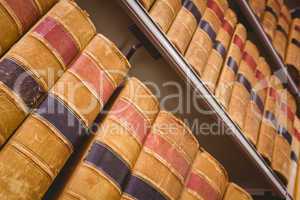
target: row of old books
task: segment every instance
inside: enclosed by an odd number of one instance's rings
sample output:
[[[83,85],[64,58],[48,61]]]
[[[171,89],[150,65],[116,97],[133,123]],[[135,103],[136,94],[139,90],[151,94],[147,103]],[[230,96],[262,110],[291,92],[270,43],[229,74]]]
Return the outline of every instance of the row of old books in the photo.
[[[294,97],[285,89],[275,73],[273,76],[269,66],[265,59],[261,56],[259,51],[255,44],[247,39],[247,30],[242,24],[238,23],[235,13],[229,8],[227,2],[223,0],[187,0],[183,1],[175,0],[164,0],[148,1],[141,0],[140,2],[149,10],[149,14],[158,25],[167,35],[170,40],[179,51],[184,55],[186,59],[199,75],[201,79],[215,95],[219,102],[229,114],[252,144],[256,146],[258,151],[268,162],[286,184],[289,183],[290,193],[293,194],[295,186],[295,168],[297,169],[298,158],[300,150],[299,144],[300,140],[299,134],[295,129],[294,124],[298,119],[296,115],[297,106]]]
[[[279,55],[286,64],[288,68],[292,69],[296,69],[296,74],[298,70],[298,77],[300,70],[300,28],[300,19],[296,17],[292,18],[291,14],[287,6],[285,5],[283,0],[250,0],[249,3],[257,17],[261,20],[262,25],[266,33],[272,42]]]
[[[59,0],[0,0],[0,25],[1,29],[0,36],[0,56],[4,54],[13,44],[33,26],[36,22],[38,20]]]

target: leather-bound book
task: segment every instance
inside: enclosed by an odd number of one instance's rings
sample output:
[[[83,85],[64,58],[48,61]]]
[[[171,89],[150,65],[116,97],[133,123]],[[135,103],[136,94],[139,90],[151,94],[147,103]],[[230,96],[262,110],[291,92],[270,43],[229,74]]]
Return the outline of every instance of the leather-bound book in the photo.
[[[256,72],[256,83],[253,87],[253,89],[251,95],[251,99],[247,107],[244,126],[243,131],[246,136],[250,141],[252,144],[256,145],[257,143],[259,132],[260,126],[261,124],[264,111],[265,99],[267,94],[268,86],[268,79],[270,78],[271,72],[270,67],[266,61],[264,57],[260,57],[258,64],[258,66]]]
[[[269,37],[272,41],[273,40],[275,32],[277,26],[278,18],[279,18],[281,9],[283,4],[283,0],[267,0],[265,11],[262,16],[261,22],[264,29],[266,33]]]
[[[74,171],[59,198],[62,200],[76,199],[95,200],[103,199],[108,200],[119,200],[123,191],[126,180],[130,173],[139,155],[147,135],[159,111],[159,104],[157,100],[148,89],[138,79],[132,78],[127,81],[125,86],[114,103],[104,121],[95,135],[95,137],[87,151]]]
[[[40,104],[41,100],[62,74],[66,70],[68,66],[85,47],[95,34],[95,27],[87,16],[85,12],[78,7],[73,1],[63,0],[54,6],[42,20],[22,39],[12,48],[0,62],[0,105],[2,106],[0,117],[0,144],[2,145],[21,123],[30,112]]]
[[[242,24],[238,24],[235,30],[229,49],[219,78],[217,86],[215,90],[215,95],[223,107],[227,110],[228,108],[232,92],[233,87],[242,57],[244,48],[244,45],[246,41],[247,36],[247,32],[245,28]]]
[[[223,199],[224,200],[253,200],[253,199],[249,193],[239,186],[233,183],[230,183],[228,186],[226,193]]]
[[[166,33],[169,29],[171,25],[176,17],[181,7],[182,0],[156,0],[149,12],[152,18],[157,24],[161,29],[162,31]]]
[[[139,0],[139,1],[147,11],[148,11],[156,0]]]
[[[256,79],[255,75],[257,67],[259,60],[259,52],[256,46],[252,42],[246,41],[245,48],[237,75],[236,80],[233,86],[232,93],[228,109],[229,114],[241,129],[245,128],[244,127],[245,118],[246,114],[247,106],[251,99],[251,94],[253,90],[253,87],[256,83]]]
[[[186,125],[181,121],[168,112],[161,111],[158,116],[146,140],[142,150],[129,178],[122,196],[121,200],[175,200],[179,198],[184,185],[184,182],[189,171],[189,169],[197,153],[199,146],[198,142]]]
[[[173,23],[168,32],[167,35],[170,40],[180,52],[184,55],[188,46],[199,23],[206,7],[206,0],[184,0],[181,8]]]
[[[296,175],[294,178],[296,179],[295,188],[293,192],[293,193],[292,197],[293,196],[295,200],[300,200],[300,160],[298,156],[298,163]],[[299,136],[300,138],[300,122],[298,117],[295,121],[295,130],[298,138]],[[299,156],[300,154],[300,150],[298,154]]]
[[[41,199],[52,183],[68,159],[74,151],[86,138],[89,132],[89,128],[114,90],[119,85],[129,68],[128,62],[110,41],[99,35],[95,37],[79,57],[63,75],[51,90],[45,99],[41,104],[24,122],[1,151],[0,156],[0,198],[14,200],[37,200]]]
[[[291,155],[291,147],[293,139],[294,131],[294,121],[295,115],[297,108],[296,102],[293,96],[285,89],[280,91],[278,105],[276,110],[278,135],[276,136],[273,153],[272,163],[272,167],[281,177],[287,185],[290,173]]]
[[[284,61],[285,57],[288,41],[289,33],[290,31],[291,15],[289,12],[288,8],[285,6],[284,5],[281,9],[281,13],[280,14],[274,36],[273,43],[274,46],[280,56]]]
[[[229,46],[233,36],[235,27],[237,22],[237,18],[236,15],[233,10],[229,9],[227,9],[222,26],[219,31],[216,38],[214,45],[207,62],[206,66],[204,67],[202,79],[204,82],[213,93],[214,91],[217,83],[223,64],[226,57]]]
[[[291,155],[290,159],[291,159],[290,173],[288,185],[288,191],[291,196],[294,196],[294,193],[296,189],[296,181],[297,177],[298,165],[300,153],[300,119],[296,116],[295,115],[294,126],[294,132],[292,144],[291,149]]]
[[[30,0],[0,0],[0,26],[2,30],[0,33],[0,56],[6,52],[14,43],[34,25],[36,21],[44,15],[58,0],[34,0],[36,1]]]
[[[218,33],[221,27],[224,20],[224,14],[228,7],[228,4],[226,0],[207,0],[207,7],[204,13],[202,18],[199,23],[194,35],[188,48],[185,55],[186,58],[189,63],[200,76],[201,76],[204,68],[207,63],[208,58],[210,53],[212,49]]]
[[[249,4],[255,14],[258,18],[261,18],[262,15],[265,10],[266,4],[266,0],[249,0]]]
[[[293,18],[292,24],[290,30],[289,38],[288,43],[287,51],[285,59],[285,63],[289,66],[293,68],[296,68],[299,72],[300,70],[300,57],[298,52],[300,51],[300,18],[295,18],[294,20]]]
[[[185,187],[181,195],[180,200],[221,200],[226,190],[228,183],[228,176],[226,171],[221,164],[210,155],[206,152],[202,150],[198,152],[185,183]]]
[[[275,139],[278,133],[277,132],[277,124],[276,109],[278,105],[278,101],[280,97],[278,91],[282,89],[283,87],[281,81],[274,75],[272,75],[269,80],[269,84],[267,95],[265,102],[265,106],[263,118],[260,128],[258,141],[257,145],[257,149],[258,151],[264,158],[268,163],[271,163],[273,154],[274,144]]]

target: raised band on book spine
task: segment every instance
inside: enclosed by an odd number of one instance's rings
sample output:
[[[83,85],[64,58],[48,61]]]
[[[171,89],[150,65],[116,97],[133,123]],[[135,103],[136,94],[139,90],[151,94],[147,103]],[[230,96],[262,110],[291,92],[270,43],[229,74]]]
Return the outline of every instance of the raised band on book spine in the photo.
[[[6,55],[4,59],[12,60],[24,69],[28,73],[32,76],[31,84],[27,84],[28,78],[23,80],[22,77],[24,75],[13,78],[18,73],[21,68],[17,68],[9,73],[2,74],[0,81],[4,82],[10,79],[19,79],[18,86],[22,91],[26,91],[26,94],[37,92],[37,84],[33,87],[35,81],[43,92],[34,96],[30,96],[31,100],[25,99],[23,94],[18,94],[14,95],[10,88],[0,87],[1,98],[0,102],[5,108],[0,116],[0,121],[6,123],[0,124],[0,134],[3,141],[0,141],[0,145],[10,136],[25,118],[32,109],[37,107],[44,93],[49,90],[59,78],[67,67],[66,65],[77,56],[78,53],[85,47],[95,34],[95,28],[88,17],[83,12],[73,1],[63,0],[54,6],[40,22],[36,25],[34,29],[30,32],[11,49]],[[60,62],[60,58],[67,58],[68,63]],[[27,105],[23,105],[23,100],[26,100]],[[77,27],[81,27],[80,35]],[[41,35],[37,34],[37,30]],[[85,33],[81,34],[83,30]]]
[[[111,200],[119,200],[129,175],[138,157],[144,143],[144,140],[159,111],[159,106],[157,100],[147,88],[137,79],[132,78],[127,81],[125,86],[122,90],[99,129],[95,134],[95,137],[91,144],[66,185],[59,199],[69,199],[75,195],[90,200],[104,199]],[[92,180],[94,183],[93,187],[90,187],[89,180]]]
[[[232,91],[234,83],[238,70],[242,56],[243,48],[244,50],[244,45],[247,35],[246,29],[245,28],[242,24],[238,24],[235,29],[234,34],[225,59],[220,76],[218,80],[217,85],[215,90],[215,94],[217,98],[224,108],[227,109],[229,104]]]

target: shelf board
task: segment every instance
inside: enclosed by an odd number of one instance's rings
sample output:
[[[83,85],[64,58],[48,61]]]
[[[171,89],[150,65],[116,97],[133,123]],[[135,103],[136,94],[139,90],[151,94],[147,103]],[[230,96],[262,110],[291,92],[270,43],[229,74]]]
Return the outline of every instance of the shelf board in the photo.
[[[254,146],[250,144],[236,124],[231,119],[227,114],[222,107],[210,92],[194,71],[179,52],[174,47],[166,37],[164,33],[159,29],[140,4],[134,0],[118,0],[118,2],[143,33],[152,43],[171,67],[179,73],[185,82],[193,87],[195,91],[199,93],[203,98],[201,105],[207,109],[211,110],[214,120],[219,120],[226,128],[226,130],[230,130],[230,134],[225,135],[227,136],[233,141],[239,149],[242,159],[245,155],[263,176],[264,180],[269,183],[269,187],[273,189],[271,190],[282,198],[289,200],[291,199],[287,192],[285,187],[272,170],[257,152]]]
[[[277,75],[285,85],[289,90],[297,99],[298,103],[300,100],[300,96],[299,89],[290,75],[285,65],[280,57],[277,52],[272,43],[265,32],[259,20],[254,13],[250,7],[247,1],[248,0],[236,0],[235,3],[237,3],[244,16],[254,32],[265,50],[267,55],[269,56],[273,69],[275,69]]]

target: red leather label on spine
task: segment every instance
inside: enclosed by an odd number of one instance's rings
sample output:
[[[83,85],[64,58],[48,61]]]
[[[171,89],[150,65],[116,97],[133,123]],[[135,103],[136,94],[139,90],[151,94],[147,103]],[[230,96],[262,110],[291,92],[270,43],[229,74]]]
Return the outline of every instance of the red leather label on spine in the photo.
[[[208,0],[207,3],[207,7],[211,9],[213,12],[214,10],[214,13],[218,16],[219,20],[223,23],[224,19],[224,14],[222,10],[217,3],[213,0]]]
[[[20,21],[22,25],[22,30],[25,31],[29,29],[39,18],[40,15],[38,9],[32,0],[4,0],[8,5]]]
[[[152,151],[172,166],[179,174],[182,178],[185,178],[188,172],[189,168],[189,164],[188,162],[180,152],[172,145],[162,137],[161,136],[156,134],[150,133],[148,136],[144,145],[144,147]]]
[[[231,36],[233,35],[234,30],[231,24],[226,20],[224,20],[222,28]]]
[[[300,132],[296,129],[294,129],[294,132],[295,136],[298,140],[300,143]]]
[[[275,88],[271,87],[269,89],[269,96],[273,98],[274,101],[277,101],[279,99],[279,95],[276,90]]]
[[[149,132],[150,128],[150,126],[149,122],[141,112],[134,104],[125,99],[121,98],[117,100],[117,101],[112,108],[110,112],[110,115],[114,117],[129,129],[134,135],[140,143],[141,144],[143,144],[148,132]]]
[[[237,35],[235,35],[233,41],[234,44],[237,45],[241,52],[243,51],[244,47],[244,41]]]
[[[249,52],[244,52],[243,56],[243,60],[248,64],[254,73],[256,72],[257,65],[255,61],[252,56],[247,53]]]
[[[288,118],[289,120],[294,121],[295,115],[291,109],[287,104],[283,103],[281,103],[281,108],[282,112],[284,112]]]
[[[191,172],[187,181],[186,186],[189,189],[195,192],[201,197],[205,200],[219,200],[220,198],[220,197],[217,191],[209,184],[207,180],[193,172]]]
[[[69,32],[56,20],[50,17],[46,17],[33,31],[45,39],[54,50],[60,55],[63,60],[64,64],[67,66],[75,57],[79,52],[76,43]]]
[[[256,72],[256,77],[258,81],[259,79],[259,83],[261,84],[262,89],[267,89],[268,87],[268,83],[265,76],[264,75],[261,71],[257,69]]]
[[[93,91],[101,101],[104,105],[106,103],[112,94],[115,88],[111,81],[107,75],[88,55],[82,54],[72,65],[70,69],[70,71],[78,75]]]

